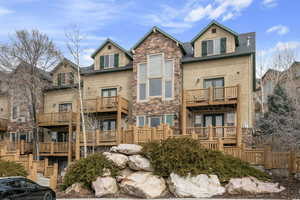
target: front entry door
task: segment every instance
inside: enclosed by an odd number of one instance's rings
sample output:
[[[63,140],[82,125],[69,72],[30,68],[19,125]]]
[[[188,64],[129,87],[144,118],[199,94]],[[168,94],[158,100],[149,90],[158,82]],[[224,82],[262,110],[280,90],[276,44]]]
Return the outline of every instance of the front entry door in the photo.
[[[212,129],[214,130],[214,136],[218,137],[222,137],[223,135],[224,118],[224,114],[210,114],[208,115],[204,115],[204,126],[207,127],[212,126],[217,128]]]

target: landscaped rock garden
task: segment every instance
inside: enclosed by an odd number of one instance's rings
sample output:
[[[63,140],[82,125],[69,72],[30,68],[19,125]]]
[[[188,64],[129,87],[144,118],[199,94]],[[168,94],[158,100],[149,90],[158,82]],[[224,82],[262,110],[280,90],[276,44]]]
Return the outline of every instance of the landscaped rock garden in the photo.
[[[181,139],[170,139],[159,143],[150,143],[143,146],[132,144],[122,144],[111,148],[110,152],[98,153],[76,162],[70,166],[64,178],[64,188],[66,193],[70,193],[87,194],[94,193],[96,197],[128,197],[151,198],[175,197],[188,198],[204,198],[225,195],[259,194],[272,193],[278,193],[284,190],[285,188],[275,183],[271,183],[268,175],[258,170],[251,167],[246,163],[231,157],[223,155],[221,152],[210,151],[199,147],[196,141]]]

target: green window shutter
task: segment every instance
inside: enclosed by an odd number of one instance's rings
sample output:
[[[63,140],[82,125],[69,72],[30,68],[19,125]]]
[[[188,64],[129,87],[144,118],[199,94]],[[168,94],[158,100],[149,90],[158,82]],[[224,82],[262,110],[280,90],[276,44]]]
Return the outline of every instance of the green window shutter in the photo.
[[[202,56],[207,56],[207,41],[202,41],[201,45],[202,47]]]
[[[221,46],[220,44],[221,48],[221,53],[226,53],[226,38],[221,38],[220,43],[221,41]]]
[[[100,56],[100,69],[103,69],[104,67],[104,56]]]
[[[57,76],[57,85],[60,86],[61,84],[61,74],[60,72]]]
[[[114,54],[114,66],[117,67],[119,66],[119,54]]]
[[[74,84],[74,73],[73,72],[69,72],[69,82],[71,85]]]

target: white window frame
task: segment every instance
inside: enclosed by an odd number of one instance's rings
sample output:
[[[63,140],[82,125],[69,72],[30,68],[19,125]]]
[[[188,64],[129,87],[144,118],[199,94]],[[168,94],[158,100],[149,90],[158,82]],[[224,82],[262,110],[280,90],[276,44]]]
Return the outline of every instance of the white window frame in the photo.
[[[164,97],[164,78],[165,70],[164,53],[158,53],[154,54],[148,54],[147,57],[147,78],[148,88],[147,92],[148,96],[147,94],[148,99],[160,97]],[[149,66],[150,60],[150,56],[155,56],[157,55],[161,55],[162,57],[162,65],[161,76],[150,76],[150,71]],[[150,88],[150,79],[157,79],[160,78],[162,82],[162,88],[161,95],[155,96],[150,96],[149,92]]]
[[[159,97],[163,99],[165,101],[173,100],[175,95],[174,96],[175,89],[174,85],[175,69],[175,59],[165,59],[165,54],[163,53],[156,53],[154,54],[148,54],[147,57],[147,61],[146,63],[144,62],[137,64],[137,101],[140,102],[146,102],[153,98],[157,98]],[[154,56],[156,55],[161,55],[162,57],[162,72],[161,76],[151,76],[150,78],[150,71],[149,66],[150,60],[150,56]],[[165,82],[171,79],[166,78],[165,74],[166,68],[166,64],[165,66],[166,61],[171,61],[172,63],[172,73],[171,78],[172,96],[170,97],[165,97]],[[140,79],[139,75],[140,65],[142,65],[145,64],[146,66],[146,81],[141,83],[145,83],[146,85],[146,98],[143,100],[140,99]],[[161,95],[157,96],[151,96],[149,95],[150,83],[150,79],[154,79],[156,78],[160,78],[162,81],[162,88]]]
[[[160,120],[160,125],[161,125],[163,121],[163,116],[165,115],[154,115],[152,116],[147,116],[148,118],[148,126],[151,127],[151,118],[159,118]]]
[[[216,38],[204,40],[207,41],[207,56],[220,55],[221,53],[221,42],[222,37],[220,38]],[[210,41],[210,40],[214,41],[211,43],[213,43],[213,47],[212,51],[213,53],[211,54],[208,53],[208,41]],[[218,53],[214,53],[215,52],[215,46],[216,40],[219,40],[220,44],[220,49],[219,50],[220,52]]]
[[[140,102],[147,102],[148,100],[148,68],[147,63],[143,62],[144,63],[139,63],[137,66],[137,101]],[[140,65],[142,65],[145,64],[146,66],[146,78],[145,82],[142,82],[142,84],[145,83],[146,85],[145,89],[146,91],[145,90],[146,96],[145,94],[145,99],[141,100],[140,97],[140,78],[139,73],[140,75],[139,71],[140,73]]]
[[[114,61],[113,61],[113,65],[111,67],[110,65],[110,61],[109,57],[112,56],[113,56],[113,60],[116,59],[114,58],[115,54],[113,53],[111,54],[107,54],[103,55],[104,57],[104,64],[103,69],[109,69],[114,68]],[[108,67],[105,66],[105,56],[108,56]]]
[[[142,118],[144,118],[144,127],[147,123],[146,122],[146,116],[144,115],[139,115],[137,116],[136,117],[136,126],[139,127],[140,127],[139,124],[139,120],[140,116]]]
[[[175,115],[176,117],[175,113],[167,113],[169,114],[164,114],[163,117],[163,124],[167,124],[167,122],[166,117],[169,116],[173,116],[173,126],[175,126],[174,120],[175,122]]]

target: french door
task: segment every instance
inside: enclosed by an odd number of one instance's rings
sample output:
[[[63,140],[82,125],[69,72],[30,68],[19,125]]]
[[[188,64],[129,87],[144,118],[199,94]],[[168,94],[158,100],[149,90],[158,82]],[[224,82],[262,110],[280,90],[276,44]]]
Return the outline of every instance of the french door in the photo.
[[[104,107],[112,107],[114,106],[116,102],[116,98],[113,98],[117,96],[117,88],[108,88],[106,89],[102,89],[101,92],[101,96],[103,97],[102,99],[103,103],[102,101]]]
[[[102,123],[101,130],[104,131],[112,131],[116,130],[116,120],[112,119],[110,120],[103,120]]]
[[[213,99],[216,100],[223,100],[224,98],[224,78],[216,78],[212,79],[205,79],[204,82],[204,88],[208,88],[212,87],[213,89]]]
[[[214,131],[214,136],[218,137],[222,137],[223,135],[224,118],[224,114],[207,114],[209,115],[204,115],[204,127],[207,127],[212,126]]]

